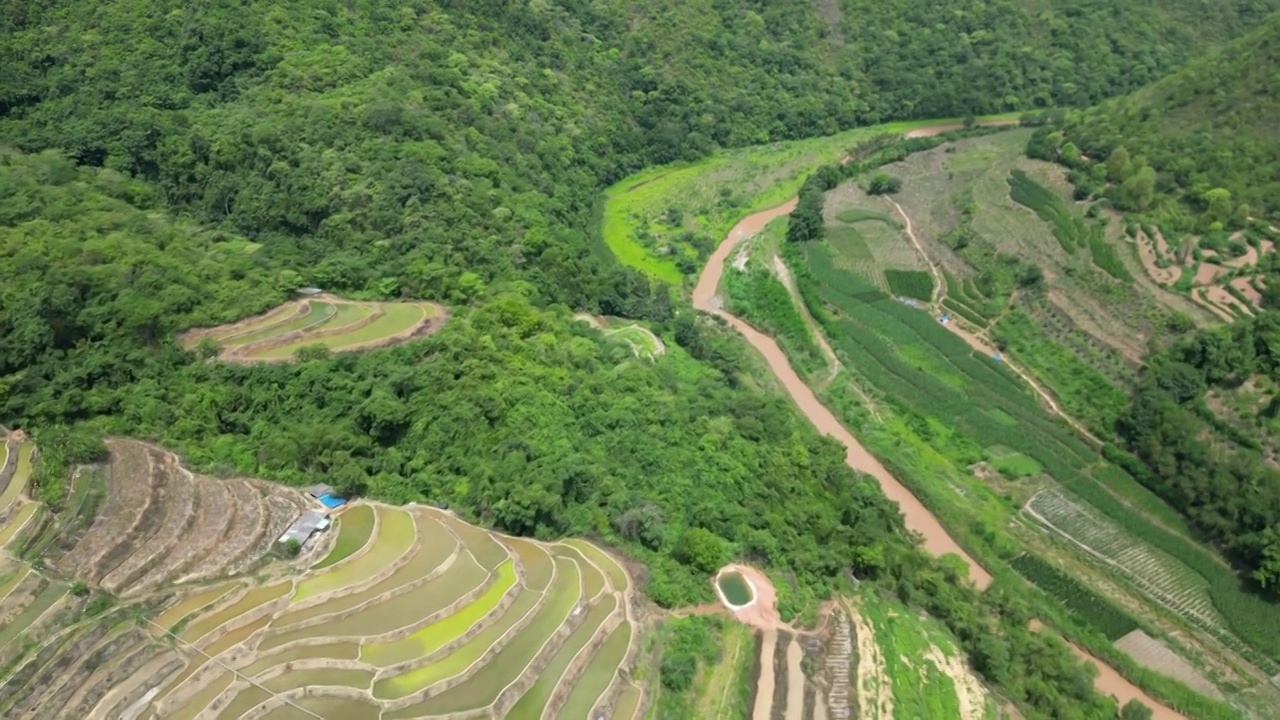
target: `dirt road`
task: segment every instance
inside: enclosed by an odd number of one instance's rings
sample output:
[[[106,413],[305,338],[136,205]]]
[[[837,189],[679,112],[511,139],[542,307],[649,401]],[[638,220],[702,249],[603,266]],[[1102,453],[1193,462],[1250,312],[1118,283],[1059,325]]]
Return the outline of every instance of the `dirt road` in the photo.
[[[735,225],[725,239],[710,257],[693,292],[694,308],[719,316],[741,334],[764,358],[770,369],[801,411],[820,432],[833,438],[846,447],[846,462],[851,468],[871,476],[878,481],[887,497],[898,503],[905,517],[907,527],[923,536],[925,548],[936,555],[953,552],[963,558],[969,567],[971,580],[980,588],[986,588],[992,577],[966,554],[946,532],[935,517],[855,438],[817,398],[792,367],[777,342],[721,308],[722,303],[716,292],[728,258],[738,243],[762,230],[771,220],[790,212],[797,202],[793,199],[782,205],[752,214]]]

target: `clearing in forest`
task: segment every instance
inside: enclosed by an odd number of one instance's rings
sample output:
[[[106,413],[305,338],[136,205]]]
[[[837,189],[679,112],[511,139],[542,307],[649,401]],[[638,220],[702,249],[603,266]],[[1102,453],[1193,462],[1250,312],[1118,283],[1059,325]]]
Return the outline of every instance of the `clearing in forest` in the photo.
[[[636,357],[652,361],[667,353],[665,343],[652,331],[643,325],[625,319],[591,315],[587,313],[577,313],[573,318],[603,332],[606,338],[614,339],[628,346]]]
[[[1119,222],[1105,226],[1072,201],[1061,169],[1023,157],[1026,129],[947,144],[885,168],[905,180],[901,194],[881,199],[845,186],[828,193],[824,210],[829,239],[796,247],[804,257],[791,259],[804,301],[847,371],[819,386],[856,436],[874,453],[898,463],[912,478],[912,491],[933,508],[948,508],[950,523],[993,522],[1044,487],[1061,489],[1093,514],[1158,554],[1181,563],[1182,595],[1164,579],[1137,577],[1138,567],[1111,566],[1062,533],[1053,533],[1054,541],[1085,559],[1090,573],[1121,575],[1125,600],[1156,614],[1172,607],[1189,630],[1211,628],[1228,663],[1246,659],[1264,673],[1274,665],[1257,650],[1272,631],[1247,621],[1265,610],[1237,582],[1213,550],[1197,542],[1185,520],[1123,470],[1101,459],[1087,427],[1108,426],[1129,401],[1124,385],[1134,378],[1149,339],[1165,333],[1174,311],[1190,315],[1198,324],[1212,322],[1189,298],[1159,288],[1146,277],[1134,248],[1115,236]],[[899,276],[892,292],[886,270],[910,273],[910,268],[878,266],[862,232],[853,242],[840,226],[866,226],[892,233],[895,226],[883,218],[909,225],[930,278],[942,278],[930,288],[910,275]],[[780,203],[777,208],[744,217],[717,254],[727,264],[733,246],[793,206]],[[997,488],[967,470],[978,456],[1003,476]],[[864,391],[895,399],[902,411],[871,412]],[[909,297],[942,289],[938,315],[921,311],[930,304]],[[1030,535],[1044,539],[1028,522],[1009,524],[1013,542]],[[700,284],[695,296],[709,312],[721,308]],[[740,329],[766,356],[772,350],[756,339],[758,328]],[[969,340],[939,321],[958,319]]]
[[[515,718],[587,714],[641,704],[627,672],[636,654],[629,574],[609,553],[581,540],[545,543],[492,533],[436,508],[354,503],[333,513],[334,527],[315,535],[293,559],[279,540],[295,518],[321,505],[301,492],[255,480],[210,478],[190,472],[169,452],[138,442],[113,438],[109,463],[77,469],[59,512],[40,512],[13,539],[8,548],[19,561],[0,563],[0,615],[11,620],[0,628],[0,658],[19,671],[0,676],[0,714],[7,716],[168,719],[321,717],[402,718],[454,713],[483,713]],[[17,476],[20,445],[9,443],[0,480]],[[0,528],[6,530],[19,514],[11,511]],[[124,622],[139,613],[145,623]]]
[[[281,362],[293,359],[301,349],[320,347],[332,352],[368,350],[399,343],[437,331],[448,318],[448,310],[439,305],[423,302],[371,302],[346,300],[328,295],[318,295],[307,299],[292,301],[263,314],[228,325],[187,331],[179,339],[184,348],[193,349],[208,341],[215,343],[221,359],[233,362]]]

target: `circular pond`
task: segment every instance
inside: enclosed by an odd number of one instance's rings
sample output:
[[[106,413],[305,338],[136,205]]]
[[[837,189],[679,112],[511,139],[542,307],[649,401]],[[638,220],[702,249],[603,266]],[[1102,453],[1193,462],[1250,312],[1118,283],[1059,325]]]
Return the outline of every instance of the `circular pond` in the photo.
[[[737,570],[722,571],[718,576],[716,583],[724,602],[732,608],[739,608],[751,604],[755,598],[754,591],[749,581]]]

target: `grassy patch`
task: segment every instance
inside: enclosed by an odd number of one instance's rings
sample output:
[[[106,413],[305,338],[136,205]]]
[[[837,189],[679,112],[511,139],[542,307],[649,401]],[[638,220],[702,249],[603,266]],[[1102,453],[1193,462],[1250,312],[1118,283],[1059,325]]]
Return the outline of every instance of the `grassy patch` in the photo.
[[[1016,479],[1035,475],[1041,472],[1043,468],[1033,459],[1020,453],[994,458],[991,463],[994,468],[1007,477]]]
[[[343,512],[337,519],[337,526],[338,535],[328,555],[312,567],[313,570],[320,570],[336,564],[351,556],[368,542],[373,532],[375,516],[373,507],[368,505],[357,505]]]
[[[604,335],[627,343],[638,357],[652,360],[661,354],[662,344],[650,330],[635,324],[607,331]]]
[[[849,224],[853,224],[865,221],[877,221],[882,222],[890,226],[896,230],[902,227],[900,223],[895,219],[887,214],[875,211],[858,208],[847,208],[839,211],[836,215],[837,220],[843,223]]]
[[[860,605],[859,611],[871,625],[884,662],[884,672],[891,682],[894,706],[894,719],[913,720],[917,718],[960,718],[959,700],[953,679],[929,659],[932,646],[943,652],[939,644],[950,646],[941,630],[924,621],[911,610],[895,602],[868,596]]]
[[[835,249],[839,256],[852,263],[863,262],[870,262],[874,259],[865,239],[855,227],[836,225],[838,226],[826,226],[826,241]]]

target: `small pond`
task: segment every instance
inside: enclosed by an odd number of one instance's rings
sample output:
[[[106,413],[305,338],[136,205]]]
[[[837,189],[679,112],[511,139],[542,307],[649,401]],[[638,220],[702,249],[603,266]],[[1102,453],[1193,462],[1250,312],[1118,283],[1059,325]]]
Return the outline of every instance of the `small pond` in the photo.
[[[752,589],[746,580],[739,572],[731,571],[720,574],[717,583],[725,599],[733,606],[741,606],[749,604],[754,598]]]

